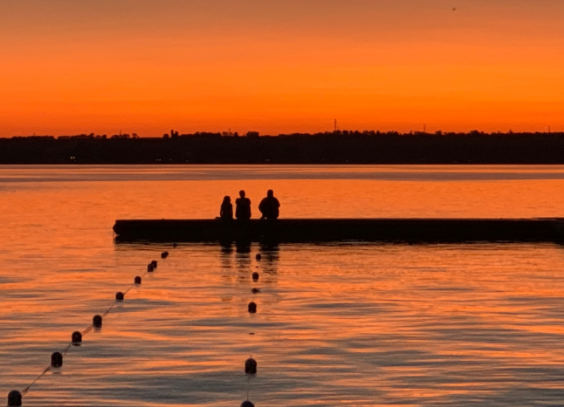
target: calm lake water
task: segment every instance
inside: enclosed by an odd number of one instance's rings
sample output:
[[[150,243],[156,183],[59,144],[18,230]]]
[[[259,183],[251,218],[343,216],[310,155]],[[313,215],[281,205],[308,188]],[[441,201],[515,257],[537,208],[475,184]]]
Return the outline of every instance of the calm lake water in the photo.
[[[248,397],[258,406],[564,406],[564,247],[550,244],[394,245],[359,244],[285,245],[270,251],[253,245],[250,253],[227,252],[215,245],[115,245],[111,227],[117,218],[214,218],[223,197],[245,188],[255,207],[270,187],[282,202],[282,217],[564,217],[564,167],[518,166],[193,166],[189,167],[159,166],[0,166],[0,398],[13,389],[23,390],[49,365],[51,352],[65,350],[73,331],[86,329],[94,316],[111,307],[116,292],[128,289],[136,276],[144,274],[149,261],[159,259],[159,268],[126,294],[125,302],[114,307],[99,330],[88,332],[81,347],[72,347],[65,356],[64,367],[47,372],[24,397],[24,406],[239,406]],[[246,378],[243,363],[251,355],[258,361],[258,376]],[[248,314],[246,305],[253,300],[258,304],[258,314]],[[251,273],[260,272],[260,281],[252,282]],[[160,260],[162,250],[170,251],[169,259]]]

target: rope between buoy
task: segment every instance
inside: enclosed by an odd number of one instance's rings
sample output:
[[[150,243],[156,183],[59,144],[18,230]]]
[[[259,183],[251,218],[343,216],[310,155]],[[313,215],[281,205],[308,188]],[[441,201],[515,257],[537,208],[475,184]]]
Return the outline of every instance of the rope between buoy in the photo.
[[[247,401],[249,401],[250,384],[250,379],[251,379],[249,375],[247,375]]]
[[[34,384],[51,369],[51,365],[49,365],[35,380],[24,389],[21,393],[22,396],[26,394],[32,386]]]

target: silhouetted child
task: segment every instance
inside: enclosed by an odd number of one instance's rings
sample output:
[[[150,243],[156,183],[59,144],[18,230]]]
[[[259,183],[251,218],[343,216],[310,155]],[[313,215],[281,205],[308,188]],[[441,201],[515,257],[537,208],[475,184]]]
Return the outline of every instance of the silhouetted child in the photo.
[[[229,196],[225,196],[220,209],[220,218],[223,220],[233,220],[233,206],[231,202],[231,198]]]
[[[241,197],[236,200],[236,218],[239,220],[249,220],[251,217],[251,203],[250,199],[245,197],[245,191],[241,190],[239,194]]]
[[[273,190],[268,190],[267,197],[262,200],[259,205],[259,209],[262,214],[261,219],[265,219],[272,220],[279,218],[279,212],[280,204],[277,198],[274,197]]]

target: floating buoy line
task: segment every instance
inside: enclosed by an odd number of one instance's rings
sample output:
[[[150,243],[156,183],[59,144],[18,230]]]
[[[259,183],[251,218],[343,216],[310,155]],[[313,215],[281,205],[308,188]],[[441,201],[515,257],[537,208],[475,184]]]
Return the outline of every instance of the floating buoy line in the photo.
[[[258,362],[251,356],[245,361],[244,370],[246,375],[248,379],[247,384],[247,400],[243,401],[240,407],[256,407],[249,399],[250,382],[251,378],[257,374]],[[257,305],[254,299],[248,304],[248,310],[249,314],[257,314]],[[258,272],[253,272],[251,276],[254,283],[258,283],[260,276]],[[252,287],[251,291],[253,295],[260,293],[260,289],[256,287]],[[256,261],[260,262],[263,256],[259,253],[255,257]],[[249,334],[254,336],[254,332]]]
[[[158,265],[158,261],[154,260],[147,265],[147,271],[141,276],[136,276],[133,283],[123,292],[120,291],[116,293],[114,302],[111,305],[102,315],[94,315],[91,325],[82,331],[74,331],[71,336],[71,341],[62,352],[54,352],[51,356],[51,362],[30,384],[21,391],[13,390],[8,394],[8,407],[18,407],[22,406],[24,396],[30,391],[31,387],[47,373],[53,369],[61,368],[63,366],[64,358],[70,349],[74,346],[80,346],[83,340],[83,337],[95,328],[100,329],[102,326],[103,319],[109,314],[116,304],[123,302],[127,293],[133,288],[140,285],[144,276],[149,273],[154,272]],[[161,259],[165,259],[170,255],[166,251],[161,254]]]
[[[64,362],[64,358],[70,349],[74,346],[80,346],[84,336],[91,332],[94,328],[99,329],[102,327],[103,319],[110,313],[114,306],[124,301],[127,293],[136,286],[141,285],[143,279],[148,273],[152,273],[158,268],[158,262],[154,260],[147,265],[147,271],[141,276],[136,276],[133,283],[124,292],[118,291],[115,296],[115,300],[107,310],[101,315],[94,315],[92,322],[84,331],[76,331],[72,333],[70,343],[66,346],[62,352],[54,352],[51,356],[51,362],[30,384],[21,391],[13,390],[8,394],[8,407],[18,407],[22,406],[24,396],[29,392],[33,385],[41,379],[46,374],[53,369],[57,369],[62,367]],[[247,377],[249,379],[247,389],[247,400],[242,402],[241,407],[255,407],[253,403],[249,400],[249,395],[250,377],[257,375],[258,362],[251,356],[245,361],[244,370]],[[257,311],[257,304],[252,300],[248,305],[248,312],[254,315]],[[259,278],[259,274],[255,271],[252,275],[253,282],[258,282]],[[161,259],[166,259],[169,255],[168,251],[161,252]],[[252,294],[260,293],[260,288],[252,288]],[[256,260],[260,261],[262,257],[260,253],[256,255]],[[177,248],[176,243],[172,247]]]

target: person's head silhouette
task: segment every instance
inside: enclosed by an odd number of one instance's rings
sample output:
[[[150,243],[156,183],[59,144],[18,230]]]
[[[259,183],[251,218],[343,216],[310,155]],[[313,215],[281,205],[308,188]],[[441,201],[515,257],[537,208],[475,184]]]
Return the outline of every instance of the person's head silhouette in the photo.
[[[240,197],[243,198],[245,197],[245,192],[246,191],[242,190],[239,192]]]
[[[267,196],[270,198],[274,196],[273,190],[268,190],[267,192]]]
[[[230,203],[231,201],[231,200],[230,196],[225,196],[223,202],[226,203]]]

